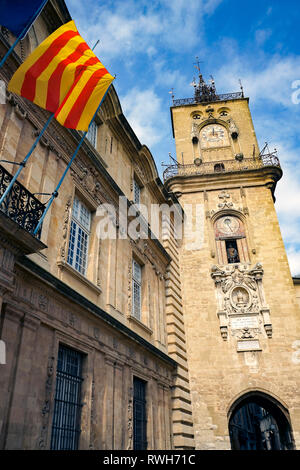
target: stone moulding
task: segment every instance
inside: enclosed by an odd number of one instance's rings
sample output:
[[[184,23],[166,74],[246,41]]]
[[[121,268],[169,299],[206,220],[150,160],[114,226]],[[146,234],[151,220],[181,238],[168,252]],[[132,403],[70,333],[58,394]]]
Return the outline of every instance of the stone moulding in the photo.
[[[220,331],[222,338],[226,341],[229,335],[237,340],[240,349],[241,342],[245,340],[245,350],[247,350],[246,345],[256,341],[262,336],[272,338],[272,326],[269,307],[266,303],[262,281],[264,272],[261,263],[257,263],[252,267],[246,263],[236,263],[238,264],[218,265],[212,266],[211,272],[211,276],[215,283],[217,304],[217,313],[220,323]]]

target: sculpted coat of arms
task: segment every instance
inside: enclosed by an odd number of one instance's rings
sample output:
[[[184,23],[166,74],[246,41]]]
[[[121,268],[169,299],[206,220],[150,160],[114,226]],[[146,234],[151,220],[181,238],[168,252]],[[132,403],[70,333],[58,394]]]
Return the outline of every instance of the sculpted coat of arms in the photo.
[[[248,264],[241,264],[221,265],[223,266],[213,265],[211,275],[215,283],[218,306],[217,314],[220,321],[220,331],[223,339],[227,340],[229,334],[239,340],[258,340],[261,335],[271,337],[272,335],[272,327],[269,309],[266,303],[264,293],[262,282],[263,276],[263,269],[261,263],[257,263],[252,269]]]

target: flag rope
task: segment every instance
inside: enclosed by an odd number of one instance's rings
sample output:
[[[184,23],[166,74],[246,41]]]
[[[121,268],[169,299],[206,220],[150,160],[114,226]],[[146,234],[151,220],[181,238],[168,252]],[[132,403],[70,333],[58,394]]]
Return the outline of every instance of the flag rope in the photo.
[[[48,211],[54,200],[58,195],[58,192],[61,185],[74,160],[85,138],[88,131],[85,131],[80,141],[77,146],[77,147],[60,180],[52,194],[52,195],[46,207],[40,220],[33,233],[35,235],[39,232],[40,228],[45,217]],[[101,100],[95,113],[94,114],[92,119],[88,127],[90,127],[96,116],[106,96],[111,85],[112,84],[110,84]]]

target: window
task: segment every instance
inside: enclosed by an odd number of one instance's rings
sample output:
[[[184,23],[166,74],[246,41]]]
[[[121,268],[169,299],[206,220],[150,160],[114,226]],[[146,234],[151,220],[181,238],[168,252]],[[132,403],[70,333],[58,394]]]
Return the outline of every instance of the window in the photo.
[[[221,264],[227,264],[243,262],[250,263],[247,241],[243,222],[238,217],[228,214],[217,219],[214,225],[218,262]]]
[[[94,147],[96,148],[97,142],[97,132],[98,128],[97,124],[93,121],[90,125],[86,136],[87,138]]]
[[[140,204],[140,195],[141,189],[139,185],[135,179],[133,181],[133,200],[135,204]]]
[[[146,382],[138,378],[134,377],[134,383],[133,412],[133,431],[134,435],[133,442],[133,450],[147,450],[147,443],[146,426],[147,422],[146,417]]]
[[[240,261],[238,251],[237,240],[233,239],[227,239],[229,240],[225,240],[226,250],[228,262],[229,264],[232,263],[239,263]]]
[[[224,172],[225,170],[224,164],[222,163],[217,163],[219,164],[215,164],[214,167],[214,172]]]
[[[140,320],[141,318],[141,299],[142,277],[142,269],[141,265],[134,260],[133,259],[132,274],[132,315],[138,319]]]
[[[51,441],[50,448],[53,450],[74,450],[78,449],[78,445],[80,433],[81,403],[82,367],[82,357],[81,353],[60,344],[58,355],[56,383]]]
[[[75,197],[73,205],[70,234],[68,256],[68,263],[75,269],[85,276],[86,273],[87,265],[88,247],[90,231],[91,217],[91,213],[83,203],[76,197]]]

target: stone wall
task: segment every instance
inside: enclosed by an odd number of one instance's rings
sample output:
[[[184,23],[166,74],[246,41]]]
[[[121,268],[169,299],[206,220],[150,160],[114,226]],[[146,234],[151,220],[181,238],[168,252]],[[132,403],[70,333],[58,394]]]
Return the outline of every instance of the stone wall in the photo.
[[[13,293],[4,295],[1,319],[1,338],[5,342],[7,352],[6,365],[1,367],[1,411],[1,425],[0,429],[1,449],[49,449],[50,443],[56,378],[57,356],[59,344],[63,344],[84,354],[82,398],[80,449],[133,449],[133,377],[139,377],[147,382],[147,436],[149,449],[168,449],[172,447],[171,415],[170,405],[171,392],[175,363],[149,343],[146,348],[141,337],[131,337],[127,328],[122,331],[119,325],[99,316],[104,313],[95,307],[93,311],[87,305],[83,305],[84,299],[66,286],[68,295],[61,295],[62,284],[57,289],[55,278],[41,279],[47,273],[39,267],[39,273],[30,271],[34,263],[18,263],[15,276],[15,287]],[[157,434],[156,429],[162,430]]]

